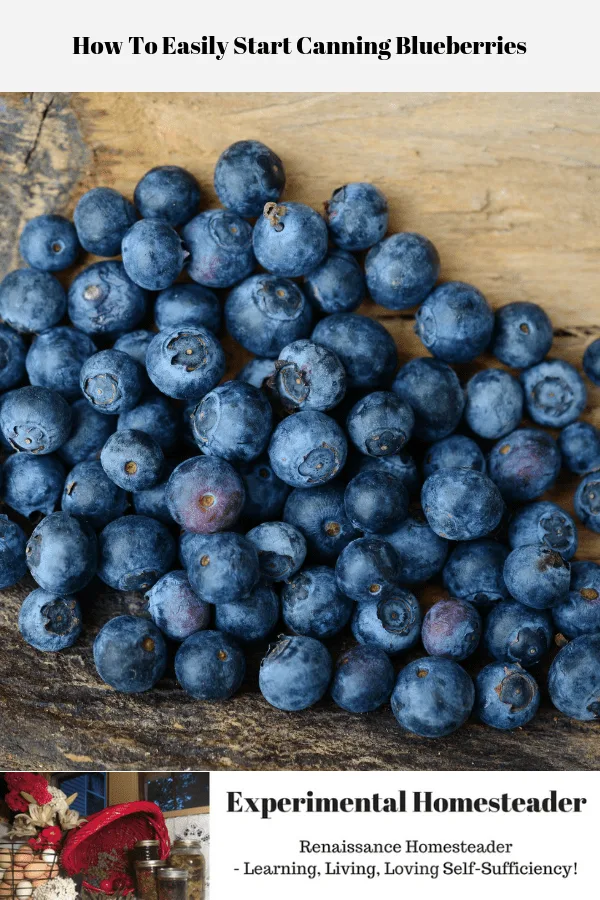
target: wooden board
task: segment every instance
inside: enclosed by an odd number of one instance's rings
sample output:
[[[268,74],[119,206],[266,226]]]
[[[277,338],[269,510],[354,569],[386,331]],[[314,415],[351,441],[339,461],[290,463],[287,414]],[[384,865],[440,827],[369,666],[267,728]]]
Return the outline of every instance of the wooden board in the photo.
[[[200,179],[208,206],[216,202],[211,180],[215,158],[229,144],[243,137],[261,138],[283,157],[288,175],[287,197],[319,207],[343,181],[373,180],[391,200],[391,230],[415,230],[430,236],[441,252],[444,279],[458,278],[476,284],[495,306],[517,299],[542,303],[556,326],[553,354],[579,365],[584,347],[600,333],[599,271],[600,95],[591,94],[341,94],[173,94],[15,95],[0,97],[0,276],[18,264],[17,236],[26,219],[48,210],[70,213],[82,191],[103,183],[130,195],[144,171],[162,162],[184,165]],[[447,740],[428,742],[400,732],[388,708],[366,717],[351,717],[326,702],[295,716],[270,709],[255,689],[257,659],[251,659],[249,680],[242,693],[227,704],[212,706],[192,701],[167,679],[149,694],[132,697],[117,694],[97,680],[91,659],[90,638],[111,614],[140,608],[139,595],[114,595],[96,587],[84,597],[87,623],[84,641],[60,655],[39,654],[24,644],[15,629],[18,606],[32,584],[24,583],[0,597],[0,766],[11,769],[121,768],[474,769],[594,769],[600,767],[600,741],[597,726],[569,721],[547,704],[528,728],[505,735],[473,723]],[[402,361],[424,352],[412,331],[413,317],[367,306],[364,311],[381,319],[397,340]],[[600,560],[600,538],[582,528],[579,558]],[[591,388],[585,418],[600,426],[600,390]],[[570,508],[575,478],[565,478],[551,496]],[[227,341],[230,371],[248,356]],[[427,606],[441,591],[432,585],[423,600]],[[462,377],[473,367],[460,367]]]

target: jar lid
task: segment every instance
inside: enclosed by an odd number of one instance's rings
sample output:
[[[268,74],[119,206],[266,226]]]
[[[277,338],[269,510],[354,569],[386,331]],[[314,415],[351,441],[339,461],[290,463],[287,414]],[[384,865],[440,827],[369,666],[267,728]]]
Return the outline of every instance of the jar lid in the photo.
[[[157,868],[166,866],[165,860],[139,860],[135,862],[135,868]]]
[[[198,840],[194,839],[177,839],[171,844],[172,849],[181,849],[202,848],[202,842]]]
[[[188,871],[183,869],[163,868],[158,874],[158,879],[188,880]]]
[[[135,843],[135,847],[147,847],[160,846],[159,840],[141,840]]]

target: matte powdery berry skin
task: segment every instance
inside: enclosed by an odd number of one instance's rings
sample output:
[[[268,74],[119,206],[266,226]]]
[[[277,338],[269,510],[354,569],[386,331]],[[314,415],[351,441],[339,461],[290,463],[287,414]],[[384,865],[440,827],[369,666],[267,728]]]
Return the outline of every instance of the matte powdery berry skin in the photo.
[[[217,457],[196,456],[185,461],[175,468],[168,481],[165,497],[168,507],[175,522],[188,531],[204,534],[208,534],[225,529],[235,524],[243,508],[245,493],[242,479],[233,467],[228,462]]]

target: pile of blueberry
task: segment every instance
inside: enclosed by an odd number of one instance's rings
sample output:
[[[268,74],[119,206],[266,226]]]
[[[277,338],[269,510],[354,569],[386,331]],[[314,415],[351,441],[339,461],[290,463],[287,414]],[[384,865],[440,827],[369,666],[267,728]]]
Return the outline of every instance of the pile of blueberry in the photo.
[[[175,673],[182,688],[198,700],[225,700],[239,689],[246,673],[245,649],[285,630],[266,652],[259,671],[259,688],[270,705],[291,711],[307,708],[329,693],[342,709],[366,713],[389,701],[400,726],[426,738],[447,735],[463,724],[474,709],[481,722],[505,730],[526,724],[539,708],[539,688],[529,669],[548,654],[556,634],[561,648],[550,666],[548,689],[556,708],[579,720],[600,719],[600,565],[571,561],[577,549],[577,527],[568,512],[541,498],[564,467],[581,476],[574,509],[584,525],[600,533],[600,431],[579,418],[586,406],[586,386],[576,368],[548,355],[554,337],[549,317],[534,303],[513,302],[494,313],[478,289],[462,282],[439,283],[439,256],[431,241],[416,233],[387,234],[388,210],[385,195],[370,183],[351,183],[334,191],[323,217],[303,203],[280,201],[286,178],[279,157],[258,141],[241,141],[226,149],[216,164],[214,184],[223,208],[199,212],[201,192],[193,175],[175,165],[153,168],[136,186],[133,204],[115,190],[95,187],[80,198],[72,222],[58,215],[41,215],[25,225],[19,249],[28,266],[9,273],[0,284],[0,426],[5,452],[2,495],[5,506],[35,526],[29,538],[16,520],[0,518],[0,588],[15,584],[28,570],[39,586],[23,602],[18,625],[25,640],[40,651],[57,651],[73,645],[81,631],[86,588],[95,576],[116,591],[145,591],[147,616],[117,615],[103,626],[93,645],[99,677],[119,692],[148,691],[164,674],[175,641]],[[382,324],[355,311],[367,296],[390,311],[416,308],[416,332],[431,355],[398,365],[397,346]],[[227,382],[221,319],[229,335],[255,357]],[[487,349],[506,367],[484,368],[462,385],[452,365],[470,362]],[[439,575],[448,593],[423,616],[414,592]],[[105,258],[80,270],[66,291],[53,273],[71,267],[83,251]],[[326,642],[349,624],[357,644],[334,663]],[[461,665],[482,641],[491,659],[474,681]],[[585,351],[583,370],[600,385],[600,339]],[[391,660],[421,642],[427,654],[405,664],[397,678]]]

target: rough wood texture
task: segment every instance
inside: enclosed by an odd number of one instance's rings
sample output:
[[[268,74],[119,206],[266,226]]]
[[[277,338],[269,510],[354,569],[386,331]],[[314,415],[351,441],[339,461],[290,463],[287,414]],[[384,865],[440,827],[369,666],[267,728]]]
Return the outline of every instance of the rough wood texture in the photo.
[[[596,201],[600,179],[600,98],[596,95],[294,94],[10,95],[0,99],[0,276],[19,263],[15,240],[25,220],[45,210],[71,212],[82,191],[102,183],[131,195],[138,178],[150,167],[167,162],[185,165],[199,177],[209,205],[215,204],[211,171],[221,149],[241,137],[260,137],[284,158],[288,175],[287,196],[319,207],[341,181],[374,180],[390,198],[392,228],[426,233],[440,249],[444,277],[474,282],[495,306],[514,300],[539,301],[552,316],[556,331],[554,353],[579,365],[583,349],[600,331],[598,292],[600,209]],[[4,768],[135,768],[458,769],[594,769],[600,766],[598,728],[570,721],[547,706],[528,729],[504,735],[473,723],[446,741],[427,742],[399,732],[388,709],[366,717],[349,717],[328,703],[294,716],[270,709],[255,690],[255,659],[245,691],[226,705],[208,706],[187,699],[170,680],[142,697],[119,696],[98,681],[91,661],[90,638],[110,614],[139,606],[139,596],[90,592],[85,599],[88,623],[85,639],[76,648],[55,656],[36,653],[20,640],[15,626],[19,603],[29,588],[24,583],[0,598],[0,765]],[[371,306],[364,311],[383,320],[398,342],[402,360],[424,352],[412,331],[412,315],[397,316]],[[582,528],[579,558],[600,559],[600,539]],[[570,508],[574,479],[564,479],[552,496]],[[600,426],[600,391],[594,389],[585,416]],[[244,356],[230,341],[227,346],[232,369]],[[434,587],[427,589],[426,606],[440,591]]]

